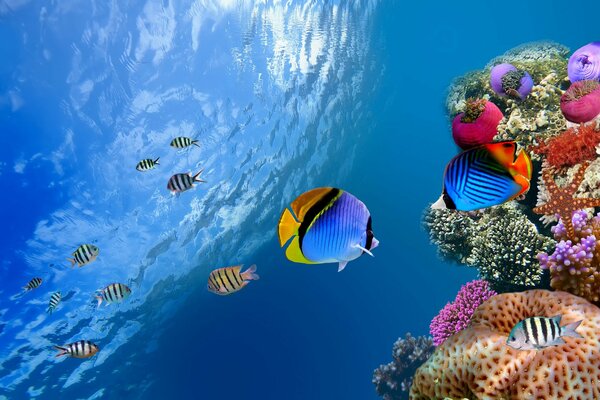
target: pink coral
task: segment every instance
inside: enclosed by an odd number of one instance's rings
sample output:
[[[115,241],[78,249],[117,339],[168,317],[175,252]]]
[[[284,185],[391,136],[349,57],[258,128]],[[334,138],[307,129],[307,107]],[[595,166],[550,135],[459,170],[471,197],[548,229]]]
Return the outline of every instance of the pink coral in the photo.
[[[467,327],[474,312],[480,304],[491,297],[497,294],[495,291],[491,290],[487,281],[481,280],[474,280],[462,286],[453,303],[448,303],[432,321],[430,325],[430,331],[433,337],[434,346],[439,346],[449,337],[455,333]]]
[[[600,115],[600,82],[591,80],[581,80],[573,83],[562,96],[560,102],[560,106],[564,116],[569,121],[576,123],[583,123],[591,121]]]
[[[499,108],[493,103],[483,99],[468,99],[465,111],[459,114],[453,119],[452,126],[452,133],[455,143],[464,150],[491,142],[497,133],[497,127],[503,115]]]

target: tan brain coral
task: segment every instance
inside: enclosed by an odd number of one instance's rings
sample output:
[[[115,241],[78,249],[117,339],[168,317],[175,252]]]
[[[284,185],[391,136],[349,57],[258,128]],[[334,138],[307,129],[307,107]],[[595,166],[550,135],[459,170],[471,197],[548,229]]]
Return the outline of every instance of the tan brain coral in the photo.
[[[439,399],[449,398],[456,399],[514,400],[523,399],[536,399],[587,400],[600,399],[600,309],[583,299],[565,292],[553,292],[542,290],[531,290],[526,292],[501,294],[490,298],[477,309],[468,328],[448,338],[416,372],[410,394],[410,400]],[[509,347],[505,344],[508,334],[514,325],[525,318],[535,316],[552,316],[563,314],[561,326],[583,319],[577,330],[584,339],[566,337],[566,344],[538,350],[520,351]]]

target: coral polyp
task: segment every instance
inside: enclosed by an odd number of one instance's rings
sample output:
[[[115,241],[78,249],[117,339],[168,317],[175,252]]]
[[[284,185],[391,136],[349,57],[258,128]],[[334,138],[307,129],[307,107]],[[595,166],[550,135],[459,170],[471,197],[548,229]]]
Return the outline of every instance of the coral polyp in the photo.
[[[561,98],[561,109],[566,119],[575,123],[583,123],[591,121],[600,115],[600,82],[592,80],[581,80],[573,83]]]
[[[533,80],[527,71],[517,69],[513,64],[503,63],[492,67],[490,74],[490,84],[495,93],[501,96],[508,96],[513,98],[522,100],[526,98],[533,88]]]
[[[452,126],[452,133],[455,143],[464,150],[491,142],[497,132],[497,126],[502,119],[503,115],[499,108],[493,103],[484,99],[468,99],[466,103],[465,111],[459,114],[453,119]]]

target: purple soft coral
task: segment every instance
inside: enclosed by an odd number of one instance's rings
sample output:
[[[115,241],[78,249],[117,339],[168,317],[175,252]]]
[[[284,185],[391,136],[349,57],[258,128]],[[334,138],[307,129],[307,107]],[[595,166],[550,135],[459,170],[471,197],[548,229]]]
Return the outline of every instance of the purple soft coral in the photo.
[[[462,286],[453,303],[448,303],[432,321],[430,325],[430,331],[433,337],[434,346],[439,346],[449,337],[455,333],[467,327],[475,310],[485,301],[498,293],[489,288],[489,282],[482,280],[474,280]]]
[[[592,42],[580,48],[573,53],[569,59],[568,64],[568,75],[571,82],[574,82],[584,80],[593,80],[600,81],[600,42]]]
[[[495,93],[501,96],[508,96],[522,100],[526,98],[532,90],[534,82],[527,71],[519,70],[514,66],[507,63],[495,65],[491,70],[490,75],[490,84]]]

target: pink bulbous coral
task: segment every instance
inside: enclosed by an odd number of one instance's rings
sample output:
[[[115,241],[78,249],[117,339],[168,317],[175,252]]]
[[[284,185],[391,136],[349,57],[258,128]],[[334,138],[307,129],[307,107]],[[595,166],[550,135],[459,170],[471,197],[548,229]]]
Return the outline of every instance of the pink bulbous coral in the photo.
[[[415,373],[410,394],[410,400],[440,400],[445,398],[460,399],[562,399],[581,400],[600,399],[600,326],[600,309],[584,299],[565,292],[552,292],[544,290],[530,290],[525,292],[500,294],[492,297],[477,308],[468,327],[447,339]],[[516,350],[506,344],[507,337],[514,326],[524,319],[535,316],[551,316],[562,315],[562,326],[581,320],[581,324],[576,330],[583,338],[565,338],[566,344],[547,347],[541,350]]]
[[[488,282],[483,280],[474,280],[462,286],[453,302],[446,305],[432,321],[430,325],[430,332],[433,337],[433,342],[435,346],[439,346],[449,337],[467,327],[475,310],[485,301],[498,293],[490,289]]]
[[[493,103],[484,99],[468,99],[466,104],[465,111],[459,114],[453,119],[452,126],[452,133],[454,141],[460,148],[464,150],[491,142],[497,133],[497,128],[499,123],[503,117],[501,110]]]
[[[581,80],[573,83],[562,96],[560,102],[561,111],[568,121],[576,123],[583,123],[591,121],[600,116],[600,82],[592,80]]]

